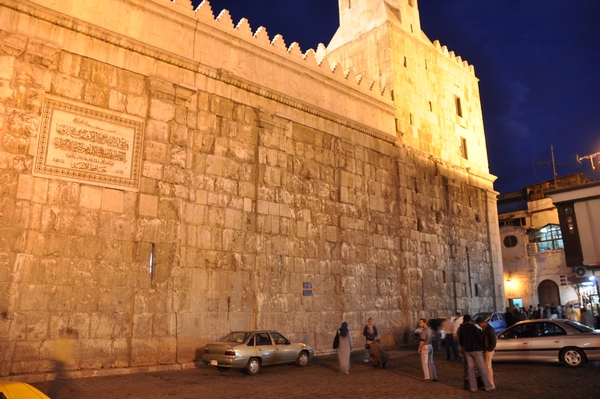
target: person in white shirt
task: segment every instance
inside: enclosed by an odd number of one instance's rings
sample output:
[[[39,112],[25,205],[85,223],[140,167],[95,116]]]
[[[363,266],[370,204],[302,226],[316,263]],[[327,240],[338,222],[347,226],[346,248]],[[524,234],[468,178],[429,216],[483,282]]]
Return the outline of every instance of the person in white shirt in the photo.
[[[458,329],[463,322],[463,316],[461,316],[460,312],[456,311],[455,315],[456,316],[452,318],[453,328],[453,332],[452,330],[454,341],[453,343],[455,347],[455,354],[457,351],[460,355],[459,347],[458,338]]]
[[[568,319],[573,321],[577,321],[578,312],[577,311],[574,307],[573,304],[570,304],[566,313],[567,313],[567,317]]]

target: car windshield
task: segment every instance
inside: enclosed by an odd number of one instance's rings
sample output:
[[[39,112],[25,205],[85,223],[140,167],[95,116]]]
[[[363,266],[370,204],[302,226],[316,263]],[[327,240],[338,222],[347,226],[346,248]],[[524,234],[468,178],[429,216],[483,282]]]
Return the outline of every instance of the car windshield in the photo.
[[[565,321],[565,325],[566,324],[582,333],[585,332],[590,332],[594,331],[593,329],[585,325],[575,321]]]
[[[472,316],[472,320],[475,322],[479,317],[488,318],[490,317],[491,313],[487,312],[480,312],[482,313],[478,313]]]
[[[245,341],[247,341],[246,340],[250,334],[251,333],[245,332],[232,332],[227,335],[218,341],[223,342],[230,342],[241,343]]]

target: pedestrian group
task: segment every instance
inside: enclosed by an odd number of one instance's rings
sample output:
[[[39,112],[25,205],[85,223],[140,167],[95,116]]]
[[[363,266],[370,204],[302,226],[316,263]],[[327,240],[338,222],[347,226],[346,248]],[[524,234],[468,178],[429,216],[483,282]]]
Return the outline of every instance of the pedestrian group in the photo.
[[[492,362],[495,351],[496,343],[495,331],[489,323],[489,319],[481,317],[474,321],[480,326],[478,328],[468,314],[463,316],[457,311],[454,318],[443,320],[442,328],[450,333],[446,334],[445,346],[447,360],[455,359],[462,358],[464,387],[472,392],[477,392],[480,387],[489,392],[495,392],[495,388]],[[437,374],[433,358],[433,350],[432,341],[434,333],[425,318],[421,318],[419,322],[420,334],[418,350],[424,375],[423,382],[438,382]],[[374,367],[385,367],[389,357],[382,347],[378,337],[378,332],[372,318],[369,318],[363,329],[363,335],[365,339],[365,351],[364,362],[371,362]],[[341,326],[336,333],[333,346],[337,351],[340,374],[350,374],[350,357],[353,346],[347,322],[343,322]]]

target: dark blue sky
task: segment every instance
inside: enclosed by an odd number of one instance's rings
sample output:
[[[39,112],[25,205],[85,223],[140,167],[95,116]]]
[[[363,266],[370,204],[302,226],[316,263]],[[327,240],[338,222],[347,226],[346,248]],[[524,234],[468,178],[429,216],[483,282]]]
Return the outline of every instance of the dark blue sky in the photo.
[[[480,91],[491,173],[499,177],[494,186],[501,193],[516,191],[527,185],[552,179],[551,150],[552,144],[559,176],[577,172],[588,173],[592,179],[600,179],[600,170],[593,177],[589,159],[584,159],[579,167],[575,157],[600,152],[600,0],[419,0],[422,29],[431,41],[438,40],[475,67],[476,76],[480,79]],[[287,45],[298,41],[303,52],[321,43],[328,44],[339,24],[337,0],[211,0],[211,5],[215,16],[224,8],[228,9],[235,24],[243,17],[247,18],[253,30],[264,25],[270,37],[281,33]],[[596,156],[595,162],[600,164],[600,156]]]

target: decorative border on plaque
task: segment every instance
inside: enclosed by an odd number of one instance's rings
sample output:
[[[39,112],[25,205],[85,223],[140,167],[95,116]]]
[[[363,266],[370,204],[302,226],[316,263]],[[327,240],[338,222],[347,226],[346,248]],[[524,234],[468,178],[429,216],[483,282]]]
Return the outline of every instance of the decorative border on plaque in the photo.
[[[139,119],[115,113],[109,113],[87,106],[52,98],[45,98],[33,173],[57,176],[64,179],[132,190],[139,189],[144,122]]]

